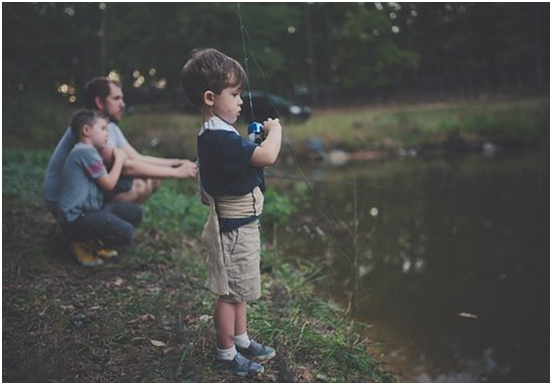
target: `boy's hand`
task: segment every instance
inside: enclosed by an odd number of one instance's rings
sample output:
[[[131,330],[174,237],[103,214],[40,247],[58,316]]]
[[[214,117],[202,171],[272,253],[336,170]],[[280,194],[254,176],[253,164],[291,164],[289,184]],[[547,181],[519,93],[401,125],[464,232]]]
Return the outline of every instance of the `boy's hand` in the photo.
[[[264,167],[269,166],[275,163],[277,159],[281,147],[282,133],[282,128],[279,119],[272,119],[268,118],[263,124],[263,129],[266,133],[266,137],[264,141],[260,143],[260,145],[256,147],[251,157],[251,164],[256,167]]]
[[[272,129],[279,129],[283,128],[281,127],[279,119],[273,119],[269,118],[264,122],[263,123],[263,129],[267,135]]]
[[[197,174],[197,167],[196,163],[189,160],[182,160],[182,163],[176,167],[174,167],[175,175],[176,178],[196,178]]]
[[[115,160],[119,160],[123,162],[127,159],[128,159],[128,157],[127,153],[123,150],[119,148],[113,148],[113,155]]]
[[[109,167],[111,167],[114,161],[114,151],[113,153],[114,148],[112,147],[105,147],[100,150],[100,155],[101,155],[103,159],[105,164]]]

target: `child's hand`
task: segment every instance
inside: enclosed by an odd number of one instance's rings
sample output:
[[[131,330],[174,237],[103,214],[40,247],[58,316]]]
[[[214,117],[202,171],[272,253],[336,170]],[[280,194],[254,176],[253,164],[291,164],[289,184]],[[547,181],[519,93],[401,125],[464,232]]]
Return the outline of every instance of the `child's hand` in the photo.
[[[282,128],[279,119],[272,119],[268,118],[263,124],[263,130],[266,134],[265,140],[261,142],[259,146],[256,147],[251,157],[251,164],[256,167],[264,167],[269,166],[275,163],[277,159],[281,147],[282,133]]]
[[[122,162],[129,158],[128,157],[127,153],[123,150],[119,148],[113,148],[113,155],[115,160],[119,160]]]
[[[275,129],[279,129],[283,128],[281,127],[279,119],[274,119],[268,118],[263,124],[263,129],[267,135],[271,130]]]
[[[175,177],[178,178],[196,178],[197,174],[197,167],[196,163],[188,160],[183,160],[181,164],[174,168],[175,173],[176,173]]]
[[[100,155],[101,155],[103,159],[105,164],[109,167],[111,167],[114,161],[114,148],[112,147],[105,147],[100,150]]]

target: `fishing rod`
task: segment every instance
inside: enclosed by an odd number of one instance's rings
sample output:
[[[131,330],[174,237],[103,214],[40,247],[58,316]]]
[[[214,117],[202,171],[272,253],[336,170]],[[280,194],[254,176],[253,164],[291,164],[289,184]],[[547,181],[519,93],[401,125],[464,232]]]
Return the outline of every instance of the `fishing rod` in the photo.
[[[238,15],[240,26],[240,31],[244,53],[244,59],[245,71],[247,75],[248,79],[248,95],[250,112],[252,120],[248,126],[248,136],[251,141],[259,144],[263,141],[265,136],[262,124],[255,121],[255,117],[253,105],[251,85],[251,81],[249,79],[249,68],[247,51],[244,33],[245,27],[242,18],[241,10],[241,6],[239,2],[237,3],[238,11]]]
[[[292,152],[298,172],[311,191],[315,208],[329,226],[331,230],[334,242],[336,247],[348,262],[353,266],[353,263],[349,255],[338,241],[337,233],[334,225],[322,208],[316,197],[315,192],[314,185],[306,175],[300,166],[295,148],[290,139],[285,135],[283,135],[284,140],[289,146]],[[248,31],[243,22],[240,3],[238,1],[237,6],[237,10],[244,53],[244,60],[246,75],[250,78],[248,61],[249,63],[249,58],[247,52],[247,46],[251,47],[251,40]],[[262,125],[256,122],[252,122],[248,127],[248,135],[253,136],[258,140],[255,130],[262,130]],[[253,52],[250,47],[251,56],[264,81],[265,88],[268,88],[268,82],[264,73]],[[253,116],[251,85],[251,81],[248,81],[248,93],[252,115]],[[281,115],[269,96],[269,102],[280,119]],[[246,42],[245,36],[247,36],[248,45]]]
[[[237,4],[239,24],[242,44],[243,46],[245,71],[247,76],[250,80],[249,63],[249,58],[246,46],[251,47],[251,39],[248,30],[243,22],[240,3]],[[255,55],[253,50],[249,48],[252,59],[263,80],[268,101],[279,119],[282,115],[277,107],[269,96],[268,81],[264,72]],[[252,100],[252,96],[251,81],[249,80],[247,90],[252,121],[248,127],[248,136],[253,132],[258,135],[262,129],[262,125],[255,121],[254,108]],[[285,142],[291,150],[298,171],[300,175],[299,181],[303,181],[313,188],[311,182],[304,172],[299,163],[299,157],[293,144],[289,137],[283,134],[283,138]],[[403,192],[411,195],[411,190],[405,190],[391,189],[384,186],[372,183],[359,183],[362,185],[368,187],[395,192]],[[339,183],[343,185],[351,184],[354,182],[339,181],[341,182],[319,181],[316,183]],[[257,135],[254,141],[251,136],[250,137],[251,140],[259,143],[259,137]],[[279,176],[278,179],[287,179],[283,176]],[[257,125],[253,129],[251,125]],[[289,179],[295,178],[290,176]]]
[[[306,183],[310,190],[315,208],[327,224],[331,230],[334,243],[336,248],[352,267],[356,266],[355,263],[339,242],[335,225],[329,218],[322,208],[316,197],[314,185],[306,175],[302,169],[298,160],[298,156],[294,146],[290,139],[284,134],[283,139],[288,145],[292,152],[296,166],[302,180]],[[249,58],[247,52],[247,46],[251,47],[251,41],[249,33],[243,22],[240,3],[238,1],[237,8],[241,38],[244,52],[244,61],[246,74],[249,80]],[[262,132],[262,125],[254,121],[254,114],[251,87],[251,81],[248,81],[248,93],[252,122],[248,127],[248,133],[251,139],[252,135],[257,140],[259,140],[257,134]],[[250,47],[251,57],[263,79],[265,87],[265,91],[268,95],[268,82],[265,74],[255,56],[254,52]],[[378,220],[377,208],[373,207],[371,211],[376,210],[375,218],[375,222],[368,234],[369,239],[377,229],[379,221]],[[280,119],[281,115],[270,97],[268,97],[269,103]],[[377,319],[373,314],[373,320],[377,323],[384,334],[388,335],[386,329]],[[361,288],[362,294],[370,300],[370,295],[365,288]],[[354,186],[355,202],[356,200],[356,193],[357,183],[355,177]],[[353,302],[353,297],[348,306],[356,307]],[[358,250],[355,249],[355,258],[358,258]],[[355,217],[355,227],[359,219]],[[345,230],[350,233],[349,229],[345,226]],[[359,273],[355,270],[355,275]]]

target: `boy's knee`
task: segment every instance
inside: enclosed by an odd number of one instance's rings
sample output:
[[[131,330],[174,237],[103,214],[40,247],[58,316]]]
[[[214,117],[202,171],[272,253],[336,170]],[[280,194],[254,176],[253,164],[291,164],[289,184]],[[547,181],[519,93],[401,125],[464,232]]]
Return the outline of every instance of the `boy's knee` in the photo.
[[[158,179],[148,179],[149,187],[151,191],[150,195],[156,192],[160,186],[161,185],[161,181]]]
[[[132,187],[131,192],[135,197],[134,201],[140,203],[144,202],[146,200],[152,195],[156,192],[160,184],[159,180],[151,179],[135,179]]]
[[[112,202],[119,202],[136,203],[141,204],[147,200],[152,194],[156,192],[160,184],[159,180],[153,179],[139,179],[137,178],[133,180],[132,185],[129,191],[123,192],[118,194],[114,196],[109,200]]]

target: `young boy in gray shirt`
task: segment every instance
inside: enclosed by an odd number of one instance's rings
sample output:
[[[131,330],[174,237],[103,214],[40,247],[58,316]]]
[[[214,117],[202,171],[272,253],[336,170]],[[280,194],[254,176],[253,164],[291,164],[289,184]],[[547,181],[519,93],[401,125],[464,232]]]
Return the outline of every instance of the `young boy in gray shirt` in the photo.
[[[127,157],[126,153],[118,148],[114,149],[114,161],[111,171],[107,171],[99,151],[105,147],[108,139],[107,118],[99,111],[86,110],[75,113],[71,120],[70,126],[74,136],[79,139],[71,151],[63,166],[61,177],[61,191],[57,209],[57,218],[65,235],[71,242],[70,247],[80,264],[86,267],[100,266],[103,261],[113,255],[106,251],[117,247],[131,244],[135,229],[142,220],[142,210],[140,205],[132,203],[114,203],[104,204],[104,193],[112,191],[120,176],[124,161]]]

